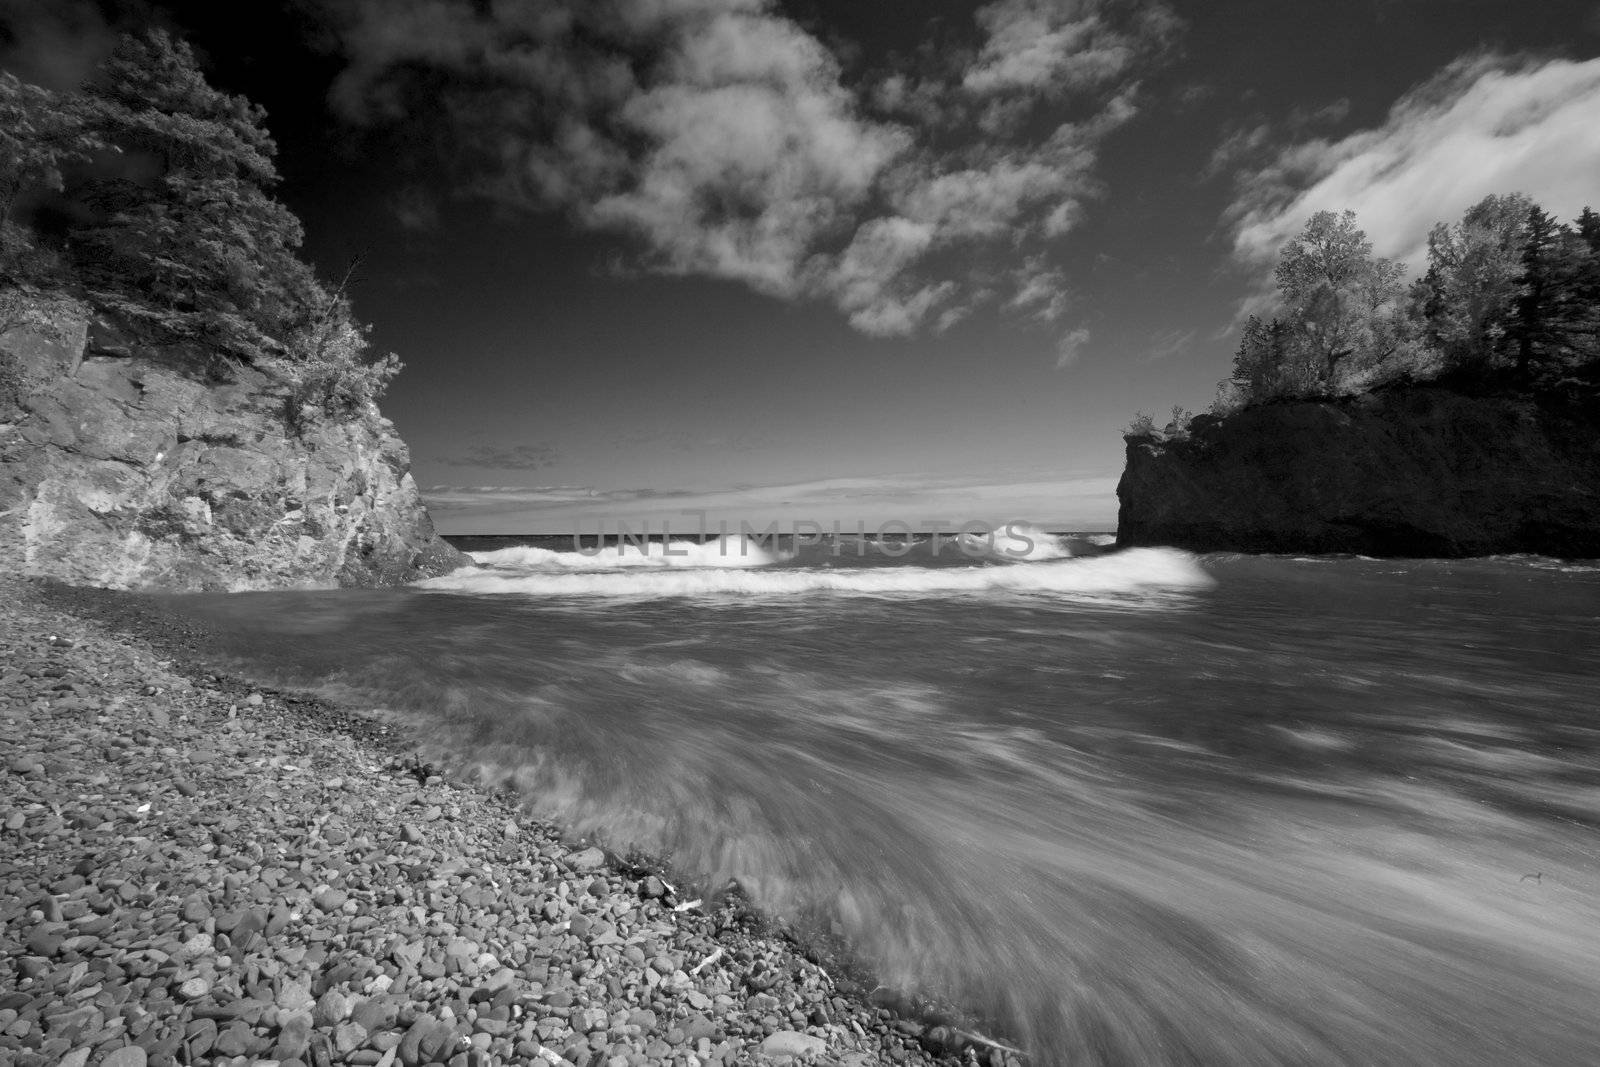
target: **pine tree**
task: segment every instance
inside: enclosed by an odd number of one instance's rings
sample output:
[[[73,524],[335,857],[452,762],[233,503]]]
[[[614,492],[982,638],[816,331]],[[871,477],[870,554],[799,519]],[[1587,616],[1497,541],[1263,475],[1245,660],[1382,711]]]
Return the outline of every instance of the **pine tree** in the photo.
[[[208,86],[188,45],[158,31],[124,38],[84,92],[87,127],[120,154],[120,167],[85,180],[77,191],[97,214],[72,234],[78,275],[99,302],[127,317],[144,322],[172,338],[200,342],[248,362],[282,353],[281,341],[316,301],[314,278],[294,254],[303,236],[296,217],[267,191],[278,181],[273,162],[275,147],[264,126],[264,111],[247,101]]]
[[[1584,241],[1592,255],[1600,256],[1600,214],[1586,206],[1579,215],[1575,227],[1577,235]]]
[[[1575,369],[1592,375],[1600,369],[1600,214],[1586,206],[1579,216],[1568,244],[1572,298],[1572,324],[1569,329],[1569,339],[1572,350],[1570,361]]]
[[[1563,229],[1554,217],[1537,205],[1529,208],[1523,234],[1522,269],[1516,279],[1518,293],[1515,299],[1514,311],[1507,324],[1507,338],[1517,347],[1516,367],[1519,378],[1527,381],[1536,350],[1542,353],[1557,342],[1561,315],[1560,304],[1566,299],[1562,266]]]
[[[36,281],[35,233],[25,224],[28,204],[62,191],[65,167],[86,160],[99,144],[84,128],[83,115],[74,98],[62,96],[23,81],[8,73],[0,71],[0,275],[19,282]]]

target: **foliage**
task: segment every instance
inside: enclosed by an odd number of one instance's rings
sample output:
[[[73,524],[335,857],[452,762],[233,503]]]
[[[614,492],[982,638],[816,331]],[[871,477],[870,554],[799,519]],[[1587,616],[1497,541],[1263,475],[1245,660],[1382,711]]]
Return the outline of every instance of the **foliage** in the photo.
[[[1429,342],[1442,352],[1449,367],[1472,374],[1481,374],[1498,363],[1505,350],[1507,328],[1519,291],[1524,226],[1533,202],[1521,193],[1489,197],[1473,206],[1454,227],[1439,223],[1429,235],[1429,269],[1413,290],[1413,303]]]
[[[5,222],[0,232],[0,262],[15,281],[65,285],[85,294],[98,310],[161,342],[193,345],[223,364],[252,364],[274,371],[329,412],[351,412],[379,394],[400,366],[392,356],[367,358],[367,329],[355,320],[343,289],[331,295],[296,254],[303,237],[299,221],[270,191],[276,185],[275,150],[261,107],[208,85],[189,46],[159,31],[124,37],[81,92],[55,95],[7,76],[0,79],[0,190],[7,213],[26,196],[47,202],[61,232]]]
[[[1124,436],[1128,438],[1153,438],[1159,435],[1152,415],[1138,411],[1124,432]]]
[[[1314,214],[1301,234],[1286,245],[1275,273],[1279,310],[1270,319],[1252,315],[1243,327],[1231,378],[1221,384],[1211,413],[1220,416],[1273,400],[1360,393],[1398,381],[1422,381],[1446,376],[1463,383],[1479,382],[1533,389],[1600,385],[1600,214],[1586,207],[1573,225],[1561,223],[1524,194],[1493,195],[1472,206],[1455,225],[1438,224],[1429,235],[1427,271],[1406,289],[1400,265],[1371,256],[1371,245],[1352,212]]]
[[[84,127],[82,109],[74,98],[63,98],[40,87],[23,82],[9,73],[0,72],[0,275],[12,281],[59,281],[62,272],[59,257],[38,246],[31,228],[17,223],[17,216],[35,200],[62,192],[65,168],[85,161],[103,144]]]
[[[1283,311],[1281,335],[1266,338],[1268,358],[1278,361],[1274,395],[1307,395],[1342,392],[1341,373],[1387,360],[1406,345],[1410,332],[1402,300],[1402,265],[1372,256],[1371,242],[1357,224],[1353,211],[1338,215],[1324,211],[1312,216],[1301,235],[1285,246],[1275,276]]]
[[[119,165],[86,177],[76,190],[95,216],[72,233],[78,271],[86,287],[107,307],[176,339],[200,342],[252,362],[274,353],[313,296],[311,275],[293,255],[302,238],[298,220],[266,190],[277,181],[271,141],[260,108],[207,86],[187,45],[158,32],[124,39],[85,90],[87,121],[104,141],[119,148]]]
[[[379,397],[403,365],[392,352],[374,360],[368,355],[370,327],[357,323],[342,292],[330,297],[321,315],[301,327],[291,339],[288,357],[276,360],[269,366],[291,384],[289,417],[292,423],[303,425],[314,410],[334,417],[358,413]]]

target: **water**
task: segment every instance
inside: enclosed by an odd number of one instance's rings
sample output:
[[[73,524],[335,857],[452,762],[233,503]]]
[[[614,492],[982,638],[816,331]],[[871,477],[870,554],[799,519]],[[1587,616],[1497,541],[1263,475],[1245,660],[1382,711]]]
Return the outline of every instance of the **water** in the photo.
[[[305,684],[395,710],[421,733],[511,773],[536,808],[619,844],[641,844],[713,880],[736,876],[764,907],[826,915],[893,984],[954,994],[1000,1022],[1045,1064],[1574,1064],[1600,1061],[1600,664],[1600,569],[1529,557],[1456,562],[1189,555],[1162,549],[1065,558],[1090,546],[1042,540],[1029,559],[854,544],[740,558],[741,542],[692,549],[670,560],[520,547],[484,556],[487,566],[399,591],[170,597],[173,608],[207,621],[222,651],[262,679]]]

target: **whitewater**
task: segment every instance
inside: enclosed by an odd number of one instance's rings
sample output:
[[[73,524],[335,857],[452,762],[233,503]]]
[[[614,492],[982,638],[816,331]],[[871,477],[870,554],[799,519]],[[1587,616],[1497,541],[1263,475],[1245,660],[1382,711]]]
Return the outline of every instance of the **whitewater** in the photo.
[[[1532,557],[1455,561],[1195,555],[1162,548],[1110,551],[1103,538],[1030,534],[1026,552],[958,539],[686,542],[584,547],[555,539],[478,546],[472,567],[401,590],[164,596],[166,609],[203,624],[213,654],[266,683],[303,686],[374,709],[516,787],[532,808],[621,848],[644,847],[715,886],[734,878],[762,907],[848,941],[889,985],[958,1000],[1048,1064],[1573,1064],[1600,1061],[1600,716],[1600,567]]]

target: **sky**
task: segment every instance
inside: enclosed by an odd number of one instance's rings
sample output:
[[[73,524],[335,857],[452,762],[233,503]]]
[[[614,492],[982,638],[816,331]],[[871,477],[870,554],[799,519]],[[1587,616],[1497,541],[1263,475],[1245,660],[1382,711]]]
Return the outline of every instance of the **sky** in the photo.
[[[54,88],[73,85],[123,30],[162,25],[194,44],[213,83],[263,103],[280,150],[281,197],[306,223],[306,254],[331,277],[359,256],[355,301],[377,344],[407,363],[382,405],[411,447],[417,481],[443,533],[616,532],[619,523],[688,533],[718,524],[1035,522],[1057,529],[1114,530],[1124,428],[1137,411],[1204,410],[1230,367],[1241,317],[1269,300],[1272,257],[1316,209],[1355,209],[1378,254],[1420,264],[1428,231],[1490,193],[1526,192],[1563,219],[1600,200],[1600,0],[398,0],[289,0],[285,2],[0,0],[0,67]]]

